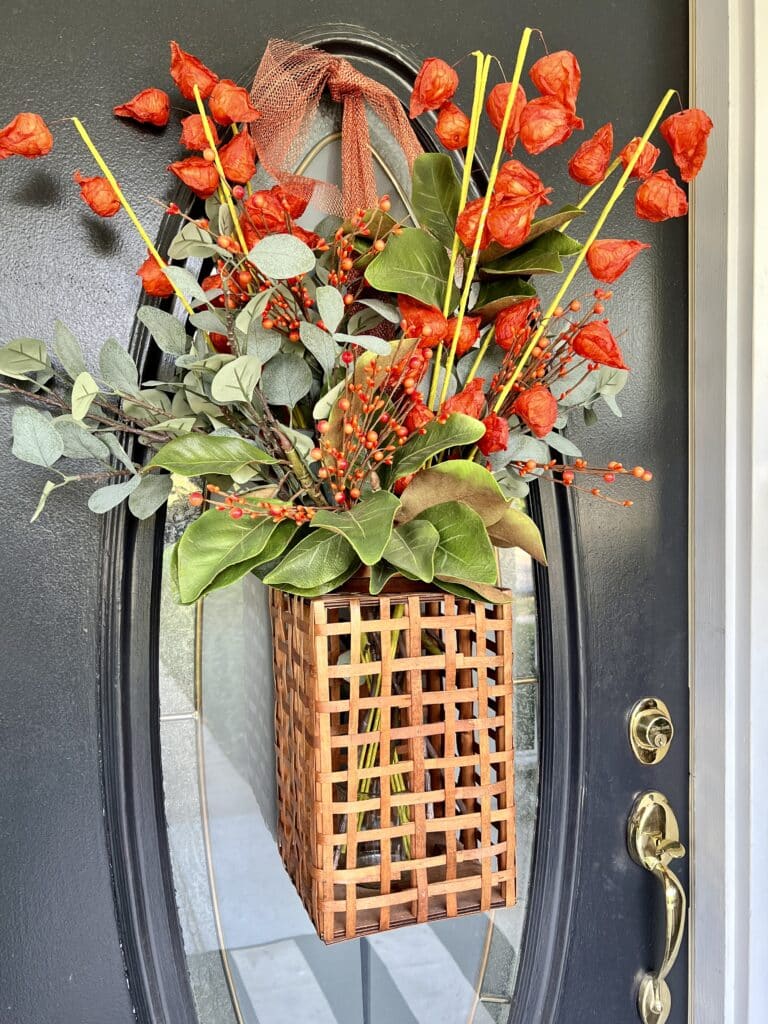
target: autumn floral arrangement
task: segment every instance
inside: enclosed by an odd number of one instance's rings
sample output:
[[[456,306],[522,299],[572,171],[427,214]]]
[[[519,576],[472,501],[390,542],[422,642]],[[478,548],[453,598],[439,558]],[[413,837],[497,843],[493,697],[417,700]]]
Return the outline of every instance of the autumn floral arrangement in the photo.
[[[181,144],[189,153],[168,168],[188,188],[167,209],[179,228],[166,253],[160,254],[80,119],[72,120],[99,172],[73,174],[84,201],[101,217],[128,215],[148,248],[138,273],[147,297],[137,316],[164,354],[156,380],[141,380],[133,358],[115,339],[103,345],[96,370],[87,367],[75,336],[58,322],[50,351],[40,339],[14,339],[0,348],[2,391],[20,402],[13,416],[13,453],[50,472],[33,520],[54,491],[86,481],[96,485],[87,502],[94,513],[105,513],[125,500],[134,516],[148,518],[169,499],[173,477],[188,478],[188,502],[202,508],[175,546],[172,567],[180,600],[188,603],[251,572],[273,587],[307,598],[328,593],[358,574],[375,595],[396,575],[466,597],[501,601],[494,547],[518,545],[543,562],[540,533],[520,505],[531,482],[543,478],[626,507],[633,501],[609,493],[614,483],[651,480],[651,472],[616,461],[592,467],[564,433],[571,415],[594,422],[601,402],[614,413],[629,372],[608,315],[613,286],[648,245],[605,236],[609,215],[630,185],[639,219],[661,221],[687,213],[686,192],[668,171],[654,169],[660,152],[651,139],[658,128],[684,183],[701,170],[712,122],[702,110],[668,111],[678,94],[667,92],[641,135],[615,146],[612,124],[605,123],[568,155],[568,171],[580,189],[572,202],[553,208],[552,191],[527,161],[585,129],[576,109],[582,73],[575,55],[565,50],[537,58],[522,85],[532,31],[525,29],[510,80],[490,85],[495,58],[478,52],[469,115],[457,106],[458,72],[438,57],[424,61],[412,91],[410,117],[436,112],[435,132],[446,152],[421,153],[402,110],[386,108],[412,167],[409,220],[394,218],[391,199],[369,194],[308,228],[302,220],[312,197],[312,184],[266,155],[278,131],[263,109],[279,94],[279,74],[248,91],[171,43],[171,76],[189,107],[181,123]],[[0,133],[0,158],[45,156],[54,142],[40,115],[20,112]],[[115,109],[114,115],[162,128],[171,120],[170,97],[150,87]],[[484,195],[472,192],[480,122],[487,117],[499,135]],[[353,101],[390,102],[374,82],[369,97],[358,73],[334,57],[331,73],[357,83]],[[353,147],[343,146],[345,180],[365,180]],[[259,160],[276,183],[266,188],[253,185]],[[309,49],[285,44],[295,65]]]

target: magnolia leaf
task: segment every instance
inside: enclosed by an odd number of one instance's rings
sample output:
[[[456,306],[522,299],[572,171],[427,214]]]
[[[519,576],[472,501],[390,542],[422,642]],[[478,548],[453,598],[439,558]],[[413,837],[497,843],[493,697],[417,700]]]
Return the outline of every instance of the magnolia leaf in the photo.
[[[564,207],[560,210],[544,217],[533,221],[528,235],[521,245],[515,247],[516,250],[528,244],[547,232],[565,227],[573,220],[585,214],[583,209],[571,205]],[[496,260],[507,253],[513,251],[493,241],[489,246],[481,252],[479,262],[480,266]]]
[[[70,480],[68,478],[59,482],[48,481],[44,486],[39,500],[29,523],[34,523],[39,517],[44,509],[49,495],[55,490],[66,485]]]
[[[252,355],[245,355],[228,362],[219,369],[211,384],[211,393],[214,400],[222,404],[243,402],[250,403],[259,380],[262,368],[258,359]]]
[[[192,301],[193,305],[208,304],[208,297],[195,276],[183,267],[167,266],[163,268],[163,272],[168,279],[187,301]]]
[[[54,326],[53,352],[70,378],[74,380],[78,375],[86,370],[86,365],[81,347],[76,337],[64,323],[57,320]]]
[[[327,331],[332,333],[336,331],[344,317],[345,307],[342,295],[337,288],[330,286],[322,286],[317,289],[316,298],[318,313]]]
[[[529,298],[535,297],[537,293],[535,287],[527,281],[517,277],[481,281],[471,316],[481,316],[484,325],[495,320],[496,316],[505,309]]]
[[[543,565],[547,564],[544,546],[539,529],[530,517],[520,510],[509,507],[498,521],[488,527],[488,535],[493,543],[499,547],[519,547]]]
[[[44,343],[36,339],[26,338],[20,338],[11,341],[0,348],[0,376],[21,380],[29,380],[29,375],[47,370],[49,366],[48,356]]]
[[[141,476],[139,486],[129,494],[128,506],[131,513],[138,519],[143,520],[148,518],[167,502],[172,489],[172,480],[170,475],[162,474]]]
[[[146,326],[157,345],[163,352],[176,356],[185,354],[190,346],[190,340],[187,335],[184,326],[178,318],[167,312],[152,306],[145,305],[140,308],[136,317]]]
[[[270,405],[292,408],[309,392],[312,384],[312,372],[303,358],[297,353],[278,353],[262,370],[261,389]]]
[[[392,492],[380,490],[362,499],[349,510],[341,511],[319,510],[311,521],[311,527],[335,532],[346,538],[364,564],[371,565],[379,560],[388,544],[392,533],[395,514],[400,506],[400,501]]]
[[[443,245],[427,231],[415,228],[404,228],[401,233],[390,238],[385,249],[371,262],[366,271],[366,278],[370,286],[380,291],[407,295],[434,306],[442,306],[449,276],[449,258]]]
[[[82,421],[88,412],[93,401],[99,393],[99,388],[92,376],[86,370],[77,376],[74,382],[71,397],[71,405],[72,415],[75,420]]]
[[[367,307],[380,317],[389,322],[397,325],[401,319],[400,313],[397,307],[377,299],[362,299],[359,300],[362,305]]]
[[[426,153],[417,157],[413,165],[411,202],[418,224],[432,233],[444,247],[450,249],[453,244],[456,218],[458,214],[460,201],[460,185],[456,175],[451,157],[443,153]]]
[[[267,278],[282,280],[292,278],[312,272],[316,262],[314,254],[307,244],[290,234],[273,234],[261,239],[248,254],[248,258]]]
[[[279,589],[284,590],[297,596],[309,599],[317,597],[331,592],[342,586],[357,571],[358,565],[356,560],[336,577],[312,587],[306,587],[286,585],[280,585]]]
[[[12,453],[20,460],[44,467],[51,467],[64,453],[64,441],[49,417],[33,409],[24,407],[14,411],[12,422],[13,436]]]
[[[369,584],[369,591],[371,595],[378,595],[392,578],[401,575],[401,571],[396,567],[382,560],[371,567],[371,572]]]
[[[130,469],[134,474],[136,471],[135,466],[122,445],[114,434],[108,433],[98,435],[107,447],[111,455],[126,468]]]
[[[449,501],[427,509],[419,515],[419,521],[426,521],[432,524],[440,536],[435,552],[435,575],[459,579],[470,584],[474,582],[495,584],[497,580],[497,565],[494,551],[482,518],[465,503],[457,501]]]
[[[104,343],[99,354],[99,364],[101,375],[107,384],[115,391],[122,394],[139,394],[139,378],[137,366],[129,354],[114,338],[110,338]]]
[[[452,500],[464,502],[478,513],[486,525],[496,522],[505,513],[508,503],[496,480],[488,470],[474,461],[466,460],[451,460],[417,473],[403,492],[399,518],[404,521],[411,520],[426,508]]]
[[[61,436],[64,444],[63,457],[78,460],[90,459],[108,462],[110,453],[106,444],[82,425],[69,416],[64,416],[53,420],[53,425]]]
[[[148,466],[157,466],[182,476],[191,477],[209,474],[229,475],[233,471],[251,464],[271,464],[276,460],[246,440],[238,437],[194,434],[190,434],[169,441],[155,454]]]
[[[476,582],[469,586],[459,579],[443,575],[444,576],[437,577],[443,589],[457,596],[474,600],[479,600],[494,604],[511,604],[514,596],[509,592],[492,585]]]
[[[424,520],[420,520],[399,525],[395,528],[382,556],[398,570],[412,575],[426,582],[431,582],[434,576],[435,553],[440,536],[432,524]]]
[[[489,275],[560,273],[563,271],[562,256],[572,256],[578,254],[582,248],[581,243],[559,231],[548,231],[509,255],[504,256],[482,267],[482,274]]]
[[[335,341],[342,345],[353,344],[367,351],[372,352],[377,355],[387,356],[390,351],[390,342],[376,336],[363,334],[353,335],[340,333],[335,335]]]
[[[478,420],[459,413],[452,413],[443,425],[434,419],[426,426],[424,434],[412,435],[406,444],[398,449],[394,455],[391,474],[393,478],[415,473],[432,457],[449,448],[473,444],[483,436],[486,427]]]
[[[302,320],[299,329],[300,337],[305,347],[317,360],[326,375],[331,373],[336,363],[339,353],[339,349],[331,335],[314,324]]]
[[[359,561],[354,549],[340,533],[323,530],[313,530],[289,551],[276,567],[263,579],[266,584],[294,593],[316,590],[321,593],[326,592],[347,574],[353,572]]]
[[[202,228],[195,221],[190,221],[183,226],[171,242],[168,249],[168,258],[174,260],[183,260],[197,257],[206,258],[215,255],[219,255],[225,258],[229,257],[229,252],[216,244],[210,232]]]
[[[237,562],[229,566],[221,572],[200,592],[199,597],[204,597],[214,591],[228,586],[262,566],[266,566],[280,556],[287,546],[296,530],[296,524],[289,520],[284,520],[275,527],[261,552],[252,558]]]
[[[88,506],[91,511],[98,514],[103,514],[111,510],[132,494],[141,484],[142,478],[136,475],[123,482],[104,486],[98,489],[91,494],[88,500]]]

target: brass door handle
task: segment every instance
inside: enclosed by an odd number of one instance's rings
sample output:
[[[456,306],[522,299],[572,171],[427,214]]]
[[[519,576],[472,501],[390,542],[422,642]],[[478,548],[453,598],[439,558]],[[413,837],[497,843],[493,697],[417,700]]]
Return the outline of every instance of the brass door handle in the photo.
[[[685,856],[685,849],[680,842],[678,822],[666,797],[658,792],[648,792],[639,797],[634,806],[628,823],[628,844],[630,853],[635,861],[659,879],[663,888],[665,905],[665,942],[663,959],[658,971],[649,973],[642,979],[638,995],[638,1010],[643,1024],[666,1024],[671,1010],[671,993],[666,980],[676,961],[685,931],[687,899],[682,884],[669,867],[670,861]]]

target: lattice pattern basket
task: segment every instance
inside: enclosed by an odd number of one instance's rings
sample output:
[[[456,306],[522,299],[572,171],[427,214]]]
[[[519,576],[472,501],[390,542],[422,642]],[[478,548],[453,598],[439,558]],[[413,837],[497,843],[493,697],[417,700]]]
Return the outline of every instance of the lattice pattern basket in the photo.
[[[348,592],[309,600],[271,591],[276,693],[276,731],[280,846],[284,863],[322,939],[327,942],[515,903],[512,639],[511,605],[488,605],[437,592],[392,593],[376,597]]]

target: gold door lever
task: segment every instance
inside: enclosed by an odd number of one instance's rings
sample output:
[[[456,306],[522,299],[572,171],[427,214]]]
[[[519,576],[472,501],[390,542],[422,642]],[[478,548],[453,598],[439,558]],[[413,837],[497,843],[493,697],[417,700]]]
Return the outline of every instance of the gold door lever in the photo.
[[[670,861],[683,857],[686,851],[679,840],[678,822],[666,797],[658,792],[648,792],[639,797],[634,806],[628,822],[628,847],[634,860],[659,879],[663,888],[665,903],[665,943],[663,959],[658,971],[647,973],[641,982],[638,997],[638,1010],[643,1024],[666,1024],[671,1010],[671,993],[666,979],[676,961],[684,934],[687,902],[683,886],[669,867]]]

